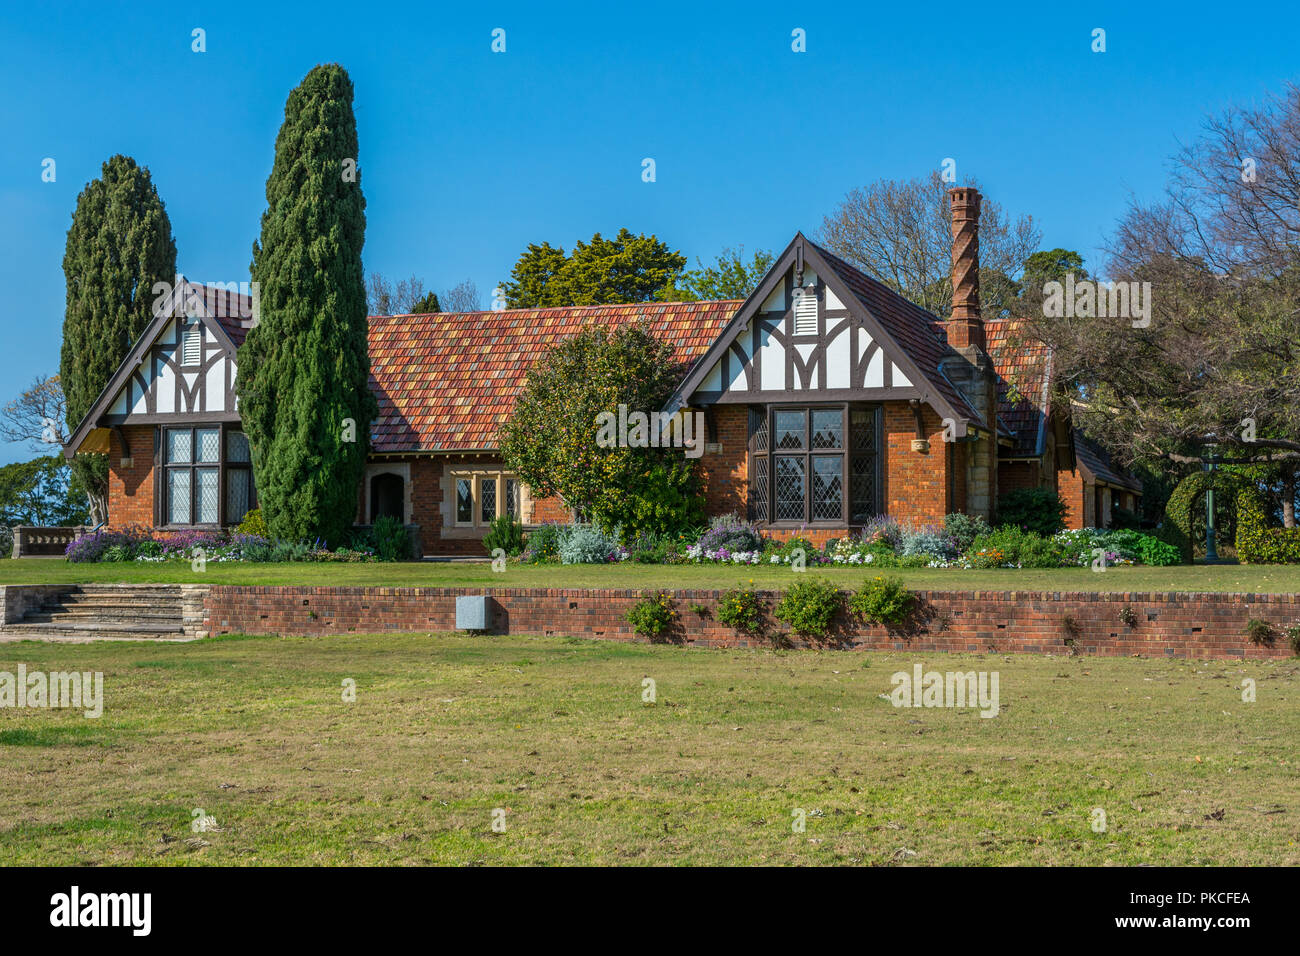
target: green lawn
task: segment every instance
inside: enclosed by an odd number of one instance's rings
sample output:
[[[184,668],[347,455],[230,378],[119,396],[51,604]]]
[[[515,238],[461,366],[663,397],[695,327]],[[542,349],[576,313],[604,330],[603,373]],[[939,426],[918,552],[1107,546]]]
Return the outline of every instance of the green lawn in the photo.
[[[1300,864],[1296,734],[1300,724],[1300,664],[1294,661],[1202,663],[1176,660],[698,650],[573,639],[439,635],[345,636],[322,638],[224,638],[188,644],[0,645],[0,670],[102,670],[105,714],[96,721],[65,711],[0,709],[0,864],[687,864]],[[940,670],[998,671],[1002,713],[984,720],[971,710],[897,709],[885,698],[892,673],[918,662]],[[215,830],[192,832],[196,809],[215,819]],[[1241,702],[1244,677],[1257,681],[1257,702]],[[641,701],[646,677],[656,681],[657,703]],[[345,677],[356,681],[356,703],[341,700]],[[792,833],[793,811],[806,812],[806,833]],[[1091,829],[1095,807],[1106,812],[1106,832]],[[495,809],[505,810],[505,833],[491,829]]]
[[[72,564],[60,559],[0,559],[0,584],[45,584],[95,582],[150,582],[277,585],[631,588],[726,588],[751,577],[760,587],[780,588],[793,578],[789,567],[692,565],[509,565],[503,573],[494,573],[488,564],[452,563],[357,564],[301,563],[209,563],[204,572],[194,572],[188,562]],[[1300,592],[1300,565],[1282,566],[1225,565],[1160,568],[1140,566],[1112,567],[1101,573],[1087,569],[973,571],[956,569],[892,570],[914,589],[949,590],[1056,590],[1166,592],[1171,591]],[[854,588],[868,574],[868,568],[834,567],[810,568]]]

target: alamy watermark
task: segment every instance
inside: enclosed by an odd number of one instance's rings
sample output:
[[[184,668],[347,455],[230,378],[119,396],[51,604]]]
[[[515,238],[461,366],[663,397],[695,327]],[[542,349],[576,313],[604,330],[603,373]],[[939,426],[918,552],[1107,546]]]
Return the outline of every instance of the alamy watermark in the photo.
[[[1044,299],[1042,307],[1044,318],[1087,318],[1102,317],[1130,319],[1134,328],[1148,328],[1151,320],[1151,282],[1100,282],[1086,279],[1075,281],[1074,272],[1066,274],[1064,283],[1054,280],[1046,282],[1043,287]]]
[[[56,672],[28,671],[25,664],[19,664],[16,675],[12,672],[0,671],[0,708],[83,709],[85,718],[99,718],[103,711],[103,672]]]
[[[596,439],[597,445],[602,448],[616,448],[675,447],[684,448],[686,458],[699,458],[704,452],[705,423],[703,411],[677,413],[629,411],[627,404],[619,404],[617,413],[608,411],[599,413],[595,419],[599,428]]]
[[[999,672],[949,672],[945,674],[935,671],[923,672],[922,664],[916,663],[911,674],[901,670],[890,677],[894,688],[889,697],[895,707],[910,707],[979,708],[981,718],[997,717],[1000,709]]]
[[[260,318],[260,283],[256,281],[230,282],[216,282],[199,285],[195,283],[183,283],[179,285],[164,281],[154,282],[151,291],[154,296],[151,311],[157,317],[168,312],[175,318],[193,317],[202,314],[252,320],[254,327]],[[173,295],[179,289],[181,294]]]

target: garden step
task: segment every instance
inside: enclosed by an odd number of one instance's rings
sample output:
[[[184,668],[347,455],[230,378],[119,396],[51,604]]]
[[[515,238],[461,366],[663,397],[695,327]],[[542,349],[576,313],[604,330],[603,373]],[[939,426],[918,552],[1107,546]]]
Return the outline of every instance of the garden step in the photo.
[[[153,599],[145,601],[115,598],[104,596],[68,596],[46,604],[45,607],[96,608],[114,609],[118,608],[135,609],[155,608],[168,609],[180,609],[184,603],[183,599],[172,597]]]
[[[154,639],[183,640],[192,638],[196,626],[202,624],[202,614],[193,601],[194,595],[180,585],[90,585],[71,586],[47,600],[43,606],[28,610],[20,621],[0,629],[0,636],[62,637],[72,640],[115,639]]]
[[[115,613],[105,613],[96,609],[82,609],[50,607],[28,611],[23,618],[24,622],[62,620],[115,622],[148,621],[176,622],[181,620],[182,615],[180,611],[170,612],[160,609],[150,609],[126,610]]]
[[[56,622],[32,621],[26,617],[22,622],[7,624],[0,633],[5,634],[40,633],[63,634],[70,636],[100,636],[119,635],[162,636],[185,637],[185,632],[173,623],[91,622]]]

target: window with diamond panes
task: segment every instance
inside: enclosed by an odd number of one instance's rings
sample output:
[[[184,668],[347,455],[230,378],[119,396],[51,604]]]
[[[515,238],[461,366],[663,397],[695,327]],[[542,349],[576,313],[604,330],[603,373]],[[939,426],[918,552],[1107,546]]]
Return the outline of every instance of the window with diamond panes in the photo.
[[[863,523],[878,511],[878,408],[853,408],[842,405],[826,407],[754,407],[749,410],[750,470],[748,512],[751,520],[774,523]]]
[[[233,430],[225,431],[218,425],[163,429],[163,494],[162,521],[168,525],[218,526],[238,523],[253,505],[254,497],[249,449],[246,436],[241,432]]]
[[[879,497],[879,446],[880,408],[855,408],[850,411],[850,449],[849,453],[850,519],[851,524],[864,524],[883,511]]]
[[[749,435],[750,469],[747,509],[750,521],[768,522],[770,513],[769,505],[770,501],[768,442],[768,414],[765,408],[750,408],[749,413]]]

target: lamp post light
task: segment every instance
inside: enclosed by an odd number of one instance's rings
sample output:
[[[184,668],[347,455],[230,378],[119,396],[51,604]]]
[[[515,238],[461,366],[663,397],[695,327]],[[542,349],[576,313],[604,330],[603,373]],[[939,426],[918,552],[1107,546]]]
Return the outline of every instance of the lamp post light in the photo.
[[[1213,478],[1215,471],[1216,457],[1214,453],[1216,446],[1212,443],[1209,447],[1209,453],[1206,463],[1206,469],[1210,477],[1206,492],[1206,546],[1205,563],[1217,563],[1219,559],[1217,552],[1215,539],[1214,496]]]

